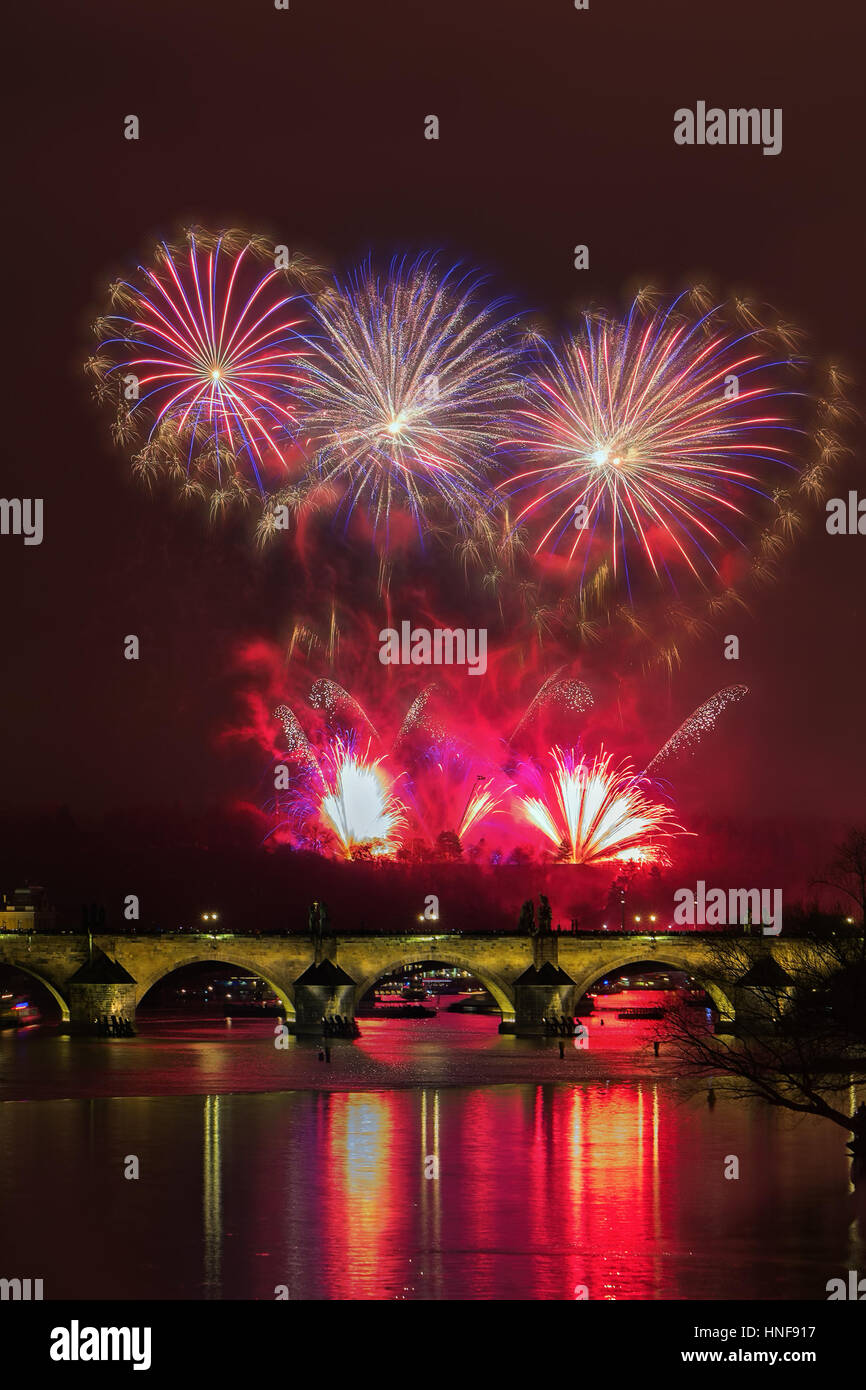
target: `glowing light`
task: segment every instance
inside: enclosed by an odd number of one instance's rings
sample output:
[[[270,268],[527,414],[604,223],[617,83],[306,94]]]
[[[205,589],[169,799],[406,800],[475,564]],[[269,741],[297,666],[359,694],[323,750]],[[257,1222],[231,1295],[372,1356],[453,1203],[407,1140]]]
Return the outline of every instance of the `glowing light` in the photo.
[[[799,365],[786,351],[782,361],[775,360],[763,326],[743,330],[727,305],[692,314],[683,296],[654,312],[639,297],[623,322],[587,312],[580,329],[557,348],[542,340],[524,389],[525,406],[516,412],[517,433],[503,443],[527,459],[528,467],[511,477],[509,494],[530,494],[514,518],[535,528],[535,553],[562,548],[569,561],[579,557],[587,586],[601,563],[630,589],[633,570],[677,588],[678,571],[702,582],[721,571],[723,560],[734,552],[759,548],[763,535],[785,510],[779,487],[800,472],[780,439],[800,431],[786,399],[798,395],[782,377],[783,370]],[[572,523],[577,507],[586,507],[586,524],[576,529]]]
[[[297,334],[303,323],[298,288],[287,272],[277,271],[255,239],[234,232],[219,235],[190,231],[185,245],[160,244],[153,266],[140,266],[136,278],[112,286],[112,304],[125,311],[108,313],[95,327],[102,336],[96,358],[88,364],[99,376],[99,396],[116,396],[117,410],[113,432],[118,442],[145,441],[133,460],[135,470],[147,477],[161,471],[222,496],[230,488],[241,494],[251,483],[264,495],[270,482],[264,469],[286,472],[287,451],[296,432],[296,395],[299,362],[307,350]]]
[[[457,830],[458,838],[462,840],[471,829],[499,809],[503,793],[492,786],[492,778],[479,778],[473,788]],[[511,790],[510,784],[505,790]]]
[[[365,848],[374,856],[392,854],[398,843],[396,832],[405,822],[402,803],[394,795],[391,783],[381,767],[381,760],[370,762],[368,756],[356,753],[351,746],[337,738],[328,753],[331,788],[321,799],[320,815],[337,836],[347,859],[357,857],[358,851]]]
[[[466,530],[492,505],[482,469],[501,435],[505,404],[515,389],[516,338],[502,314],[502,301],[485,304],[477,295],[482,279],[457,267],[441,270],[434,255],[423,255],[413,262],[395,260],[386,276],[379,276],[368,266],[316,299],[316,334],[311,338],[303,394],[308,410],[303,425],[317,451],[316,464],[322,476],[345,487],[343,503],[348,514],[359,504],[365,507],[376,531],[387,531],[393,507],[410,513],[421,533],[429,506],[444,506],[449,521]]]
[[[660,844],[680,830],[669,808],[648,798],[645,779],[634,773],[627,762],[612,768],[612,758],[603,751],[590,761],[574,750],[552,748],[549,754],[554,769],[548,774],[548,796],[520,796],[519,804],[524,816],[558,848],[562,859],[575,864],[611,861],[650,863],[666,861]]]
[[[556,671],[543,683],[509,740],[486,729],[487,744],[474,747],[449,730],[447,701],[432,703],[439,683],[429,685],[411,701],[403,720],[393,708],[374,708],[379,733],[359,700],[331,678],[316,678],[307,695],[308,712],[318,712],[309,737],[288,705],[274,710],[286,740],[277,755],[281,789],[268,805],[276,820],[268,834],[307,850],[348,858],[397,857],[406,863],[466,858],[498,865],[511,850],[526,855],[526,821],[542,834],[537,848],[548,858],[547,840],[561,863],[667,863],[670,843],[685,832],[669,805],[658,799],[650,771],[636,772],[630,759],[616,763],[603,747],[596,753],[539,740],[540,724],[576,719],[594,706],[589,689]],[[635,915],[633,921],[656,926],[656,912]],[[548,748],[542,759],[531,748]]]

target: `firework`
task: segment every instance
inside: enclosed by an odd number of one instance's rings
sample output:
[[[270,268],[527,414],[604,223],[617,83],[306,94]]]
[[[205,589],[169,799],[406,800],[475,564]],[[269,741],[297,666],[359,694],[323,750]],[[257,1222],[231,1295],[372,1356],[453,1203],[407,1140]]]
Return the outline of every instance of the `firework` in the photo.
[[[425,255],[413,261],[393,261],[387,276],[378,277],[369,266],[316,299],[316,331],[307,365],[305,429],[317,449],[317,465],[322,477],[341,486],[347,516],[360,505],[367,511],[375,532],[387,542],[393,512],[396,508],[412,516],[420,534],[429,527],[428,507],[441,504],[452,527],[468,531],[491,504],[481,471],[502,431],[503,409],[514,389],[516,349],[512,320],[503,317],[502,301],[484,304],[479,297],[481,278],[455,267],[442,271],[433,255]]]
[[[427,707],[437,687],[435,682],[425,687],[411,703],[400,727],[395,743],[395,749],[399,749],[403,742],[417,731],[431,728]]]
[[[664,800],[659,798],[658,772],[715,732],[721,714],[748,694],[746,685],[726,686],[697,708],[647,764],[626,758],[617,763],[603,745],[586,750],[586,714],[595,705],[590,689],[558,667],[542,683],[517,726],[522,752],[500,723],[490,726],[478,711],[468,740],[455,732],[454,699],[444,679],[427,685],[405,707],[373,707],[380,737],[360,700],[330,678],[315,679],[306,699],[307,712],[320,711],[309,736],[288,704],[274,710],[285,737],[281,779],[274,777],[278,793],[269,806],[279,821],[270,833],[283,830],[298,847],[349,858],[407,859],[479,857],[483,837],[495,836],[488,848],[491,863],[500,862],[503,846],[522,850],[527,821],[554,848],[557,861],[578,865],[620,861],[667,865],[669,842],[685,832]]]
[[[261,242],[232,232],[215,236],[191,230],[184,246],[159,245],[155,267],[140,266],[135,279],[112,286],[113,311],[94,325],[103,340],[89,365],[99,379],[98,395],[115,399],[118,408],[112,433],[119,442],[144,441],[132,464],[145,478],[163,472],[180,479],[186,488],[222,499],[233,493],[241,497],[256,487],[263,495],[272,472],[285,478],[287,452],[296,429],[296,395],[299,363],[307,350],[297,333],[303,324],[295,272],[278,270]]]
[[[371,721],[357,699],[336,682],[327,678],[320,678],[313,683],[310,694],[310,702],[313,708],[321,709],[325,714],[330,729],[358,733],[365,729],[373,738],[379,738]]]
[[[594,704],[592,693],[583,682],[571,679],[562,679],[563,666],[546,679],[524,712],[509,741],[513,745],[518,737],[528,726],[532,725],[543,710],[554,708],[560,713],[586,713]]]
[[[646,778],[634,773],[628,761],[612,767],[612,757],[603,750],[590,761],[578,751],[553,747],[549,754],[554,769],[548,773],[548,795],[518,797],[518,803],[523,815],[557,847],[560,859],[577,865],[611,861],[666,862],[662,843],[680,830],[668,807],[649,798]]]
[[[493,816],[500,815],[505,809],[505,796],[513,788],[504,778],[501,770],[479,757],[474,750],[464,747],[451,737],[420,748],[408,761],[413,815],[427,839],[438,842],[444,834],[458,842],[457,849],[465,846],[466,840]]]
[[[289,757],[297,761],[305,770],[307,774],[322,781],[322,776],[316,755],[294,712],[287,705],[280,705],[274,712],[274,717],[280,721],[286,738],[286,747]]]
[[[469,796],[456,832],[459,840],[463,840],[471,830],[501,809],[502,798],[505,791],[511,790],[511,784],[502,789],[497,789],[492,776],[478,774],[471,788]]]
[[[400,758],[409,773],[414,814],[429,839],[449,833],[461,841],[491,816],[501,812],[505,793],[512,787],[504,782],[499,770],[453,737],[439,718],[432,716],[430,703],[439,686],[432,682],[412,701],[399,729],[393,748],[394,755]]]
[[[505,442],[529,465],[511,479],[508,490],[521,503],[514,522],[529,524],[535,536],[535,554],[557,551],[579,566],[580,591],[591,585],[600,565],[607,563],[613,585],[632,591],[632,581],[639,573],[677,588],[683,577],[703,583],[721,572],[732,553],[750,555],[763,528],[775,528],[775,494],[782,479],[795,477],[798,469],[789,447],[793,434],[802,433],[792,414],[790,389],[783,373],[799,366],[786,351],[778,362],[766,345],[766,329],[734,326],[728,305],[690,315],[682,295],[665,309],[653,310],[644,296],[635,301],[624,323],[587,313],[580,331],[556,350],[544,341],[539,344],[537,365],[529,375],[515,437]]]
[[[706,735],[714,730],[720,714],[729,706],[736,703],[748,694],[748,687],[744,685],[733,685],[720,690],[695,710],[679,727],[656,754],[647,766],[646,773],[657,772],[664,764],[681,755],[693,752]]]
[[[321,821],[335,834],[346,859],[392,855],[399,844],[398,832],[405,825],[404,806],[395,793],[393,784],[380,759],[372,761],[368,747],[364,753],[358,751],[353,740],[336,738],[325,752],[323,772],[327,788],[318,805]]]
[[[395,783],[384,765],[384,759],[372,756],[370,739],[363,750],[356,732],[336,734],[314,748],[293,711],[283,704],[274,711],[274,717],[281,722],[286,738],[286,757],[292,768],[272,805],[279,822],[274,828],[288,827],[293,840],[302,847],[323,851],[336,840],[341,857],[352,859],[393,855],[399,845],[399,831],[405,826],[404,805],[395,792]]]

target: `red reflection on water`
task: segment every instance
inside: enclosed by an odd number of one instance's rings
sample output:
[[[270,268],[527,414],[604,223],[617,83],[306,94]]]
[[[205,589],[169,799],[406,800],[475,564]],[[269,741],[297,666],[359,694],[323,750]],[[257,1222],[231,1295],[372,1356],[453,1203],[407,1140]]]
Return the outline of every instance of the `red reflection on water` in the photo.
[[[580,1284],[592,1299],[823,1297],[827,1272],[848,1258],[848,1158],[830,1126],[725,1098],[711,1111],[701,1095],[687,1100],[670,1059],[652,1057],[653,1022],[588,1019],[589,1048],[559,1051],[557,1038],[519,1039],[496,1034],[495,1020],[452,1016],[438,1024],[376,1023],[362,1049],[335,1039],[331,1067],[317,1061],[317,1047],[298,1038],[285,1053],[274,1049],[271,1022],[232,1029],[231,1041],[213,1025],[167,1028],[167,1035],[122,1042],[0,1037],[0,1095],[30,1092],[30,1104],[5,1106],[0,1138],[0,1189],[6,1193],[4,1241],[55,1272],[58,1297],[208,1297],[272,1299],[275,1285],[287,1283],[292,1299],[573,1299]],[[155,1182],[138,1194],[105,1181],[104,1154],[140,1153]],[[57,1102],[32,1098],[58,1085],[58,1074],[94,1096]],[[135,1231],[136,1260],[117,1262],[111,1254],[118,1229]],[[67,1184],[59,1188],[50,1175],[60,1134]],[[179,1092],[205,1078],[227,1095],[189,1096]],[[725,1155],[737,1154],[747,1181],[725,1181]],[[68,1205],[68,1184],[83,1194],[81,1203]],[[122,1086],[136,1087],[136,1098],[117,1098]],[[144,1091],[171,1086],[170,1098]],[[73,1247],[74,1264],[60,1257]]]
[[[385,1092],[368,1094],[343,1092],[330,1095],[325,1109],[326,1125],[324,1138],[325,1180],[320,1190],[320,1206],[317,1215],[326,1247],[328,1275],[326,1297],[338,1299],[374,1299],[388,1295],[381,1283],[387,1262],[386,1252],[404,1248],[410,1235],[407,1185],[413,1182],[405,1157],[406,1134],[395,1135],[393,1094]]]

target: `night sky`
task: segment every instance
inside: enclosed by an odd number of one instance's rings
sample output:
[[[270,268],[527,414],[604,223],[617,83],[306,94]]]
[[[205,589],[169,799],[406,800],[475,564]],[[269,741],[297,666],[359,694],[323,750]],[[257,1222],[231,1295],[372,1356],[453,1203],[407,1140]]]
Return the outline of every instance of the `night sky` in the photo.
[[[293,0],[287,13],[265,0],[151,0],[144,6],[81,2],[74,7],[22,8],[8,21],[7,79],[18,83],[17,115],[7,128],[6,389],[2,495],[45,498],[45,540],[38,548],[0,537],[4,718],[1,753],[3,821],[20,829],[34,813],[65,806],[79,826],[147,808],[170,828],[180,815],[255,799],[262,759],[219,738],[237,715],[236,649],[249,638],[284,641],[298,597],[291,565],[250,545],[251,518],[212,528],[199,510],[136,484],[81,371],[106,285],[153,244],[192,222],[257,230],[344,268],[366,255],[437,247],[489,270],[495,289],[552,318],[588,301],[617,307],[626,286],[645,279],[672,289],[696,275],[726,290],[751,289],[809,332],[809,348],[838,360],[862,383],[862,14],[851,3],[735,0],[723,6],[600,0],[578,13],[569,0],[439,0],[434,4]],[[733,671],[718,639],[691,649],[667,696],[671,728],[718,686],[744,680],[752,693],[731,719],[726,745],[696,765],[683,783],[681,810],[753,821],[782,817],[833,829],[864,817],[864,537],[829,537],[815,512],[783,566],[781,578],[737,625],[743,655]],[[783,108],[784,151],[772,158],[753,147],[679,148],[673,142],[673,110],[697,103]],[[10,829],[2,862],[4,880],[62,873],[58,832],[47,851],[26,854]],[[832,495],[863,487],[860,421],[852,432],[856,452],[835,475]],[[122,660],[124,634],[141,636],[142,660]],[[574,244],[590,246],[590,271],[573,269]],[[140,116],[141,140],[123,140],[125,114]],[[427,113],[440,117],[439,142],[422,138]]]

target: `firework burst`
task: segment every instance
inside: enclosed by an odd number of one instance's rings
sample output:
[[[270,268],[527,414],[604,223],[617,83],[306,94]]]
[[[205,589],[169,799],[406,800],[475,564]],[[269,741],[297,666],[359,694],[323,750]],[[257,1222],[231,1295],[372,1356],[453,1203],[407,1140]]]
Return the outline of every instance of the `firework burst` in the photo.
[[[301,359],[307,350],[297,333],[303,325],[298,267],[276,270],[273,246],[268,250],[261,241],[236,233],[210,234],[190,230],[185,244],[159,246],[154,267],[140,265],[135,279],[112,286],[112,311],[94,325],[102,341],[87,365],[98,378],[97,396],[115,400],[117,411],[112,432],[118,443],[142,442],[132,464],[146,479],[167,472],[191,492],[208,493],[216,503],[257,490],[264,495],[273,473],[285,478],[288,451],[296,428],[296,397]]]
[[[378,537],[387,540],[394,510],[410,514],[420,534],[428,529],[428,507],[440,505],[460,531],[470,530],[491,505],[482,470],[501,434],[504,406],[514,390],[517,349],[512,320],[503,316],[503,301],[485,304],[478,296],[482,278],[455,267],[442,271],[433,255],[424,255],[413,261],[395,260],[386,276],[378,277],[369,266],[318,297],[315,304],[316,331],[307,365],[305,428],[317,450],[317,467],[322,477],[341,486],[346,515],[363,506]]]
[[[623,323],[587,313],[579,332],[565,341],[558,352],[545,341],[538,344],[536,368],[529,374],[515,437],[505,443],[530,465],[511,479],[508,490],[521,504],[514,520],[532,527],[536,554],[556,551],[579,565],[580,590],[591,584],[599,565],[607,562],[614,586],[632,591],[632,581],[639,573],[677,589],[683,578],[703,584],[721,573],[731,553],[751,554],[763,529],[775,526],[776,492],[781,479],[796,479],[798,470],[789,443],[800,430],[791,407],[791,398],[804,393],[790,389],[785,376],[800,366],[781,345],[779,361],[767,346],[765,329],[735,326],[725,305],[690,313],[683,295],[661,310],[639,297]]]
[[[472,787],[456,832],[459,840],[463,841],[466,836],[489,817],[500,812],[503,794],[511,789],[511,783],[499,790],[495,785],[493,776],[478,774]]]
[[[443,736],[407,758],[413,812],[424,837],[440,844],[447,837],[458,855],[471,836],[475,836],[492,817],[501,815],[506,810],[506,795],[513,789],[500,769],[451,737]]]
[[[647,863],[666,862],[663,843],[681,830],[668,807],[651,799],[646,778],[634,772],[628,760],[614,767],[611,756],[602,750],[591,761],[578,750],[553,747],[548,755],[554,767],[548,773],[547,786],[540,795],[518,797],[521,813],[557,848],[559,859],[576,865],[613,861]]]
[[[364,752],[359,751],[353,740],[338,738],[325,751],[322,770],[327,788],[319,802],[319,819],[334,833],[346,860],[393,855],[399,844],[399,832],[405,824],[404,807],[394,790],[394,785],[383,765],[383,759],[371,759],[369,745]]]

